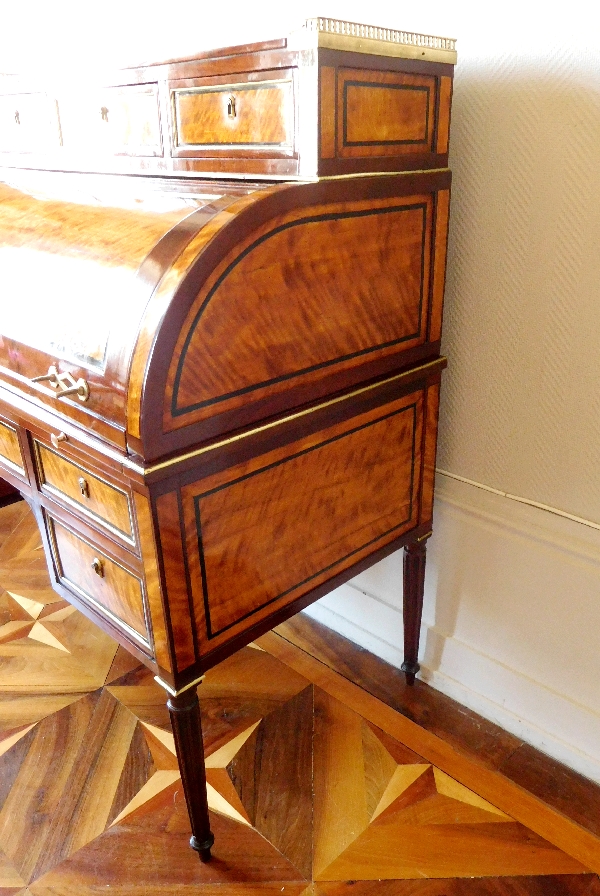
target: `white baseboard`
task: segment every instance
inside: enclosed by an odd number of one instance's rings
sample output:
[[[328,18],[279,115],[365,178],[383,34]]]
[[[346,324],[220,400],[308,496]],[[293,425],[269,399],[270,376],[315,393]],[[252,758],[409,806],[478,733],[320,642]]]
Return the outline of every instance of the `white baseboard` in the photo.
[[[421,677],[434,687],[589,778],[600,783],[600,538],[595,529],[444,476],[438,477],[435,527],[428,554],[425,606],[421,640]],[[398,668],[402,661],[401,558],[395,554],[313,605],[305,612]]]

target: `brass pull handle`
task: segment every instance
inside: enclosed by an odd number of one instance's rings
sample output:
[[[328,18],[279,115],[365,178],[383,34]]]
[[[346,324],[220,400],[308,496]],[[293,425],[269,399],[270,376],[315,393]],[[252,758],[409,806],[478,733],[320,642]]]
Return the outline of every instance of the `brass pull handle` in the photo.
[[[36,383],[49,382],[49,385],[57,391],[53,398],[62,398],[76,394],[80,401],[84,402],[88,400],[89,396],[89,387],[86,381],[82,377],[77,380],[68,372],[60,373],[54,365],[49,368],[47,374],[32,378],[29,382]]]
[[[102,121],[109,123],[108,122],[109,109],[106,106],[102,106],[100,110],[101,117]]]
[[[60,447],[60,443],[68,441],[68,436],[63,432],[57,434],[51,433],[50,437],[52,445],[57,449]]]
[[[86,498],[90,497],[89,485],[87,481],[83,476],[78,479],[78,484],[80,489],[81,495]]]
[[[21,123],[19,110],[15,110],[14,117],[15,123],[16,125],[20,125]]]
[[[234,119],[236,116],[236,99],[234,95],[230,95],[228,99],[227,108],[227,113],[229,118]]]
[[[91,563],[91,567],[98,576],[102,578],[104,577],[104,566],[102,562],[99,558],[95,557]]]

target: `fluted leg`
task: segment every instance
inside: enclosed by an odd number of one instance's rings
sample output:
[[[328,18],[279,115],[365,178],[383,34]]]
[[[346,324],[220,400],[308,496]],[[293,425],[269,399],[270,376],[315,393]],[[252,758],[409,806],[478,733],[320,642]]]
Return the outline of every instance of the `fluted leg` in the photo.
[[[167,704],[170,714],[177,756],[182,778],[183,787],[192,830],[191,847],[199,852],[201,860],[205,862],[210,860],[214,837],[210,829],[206,788],[206,778],[199,703],[196,687],[192,687],[179,695],[168,699]]]
[[[404,661],[400,669],[406,674],[407,683],[413,686],[416,675],[420,668],[418,661],[419,642],[423,602],[426,556],[426,540],[406,545],[404,549],[403,577],[404,593],[403,607],[404,625]]]

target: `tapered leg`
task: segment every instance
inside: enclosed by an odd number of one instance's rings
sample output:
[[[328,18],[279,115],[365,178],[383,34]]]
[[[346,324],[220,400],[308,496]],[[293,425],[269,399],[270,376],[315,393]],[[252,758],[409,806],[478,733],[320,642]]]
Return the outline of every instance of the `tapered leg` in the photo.
[[[190,842],[191,847],[199,852],[201,860],[205,862],[210,860],[214,837],[210,829],[206,788],[206,778],[199,703],[196,687],[192,687],[179,695],[168,699],[167,704],[170,714],[176,750],[192,831]]]
[[[407,683],[413,686],[416,675],[420,668],[418,661],[419,642],[423,602],[426,556],[426,540],[406,545],[404,549],[403,577],[404,593],[403,607],[404,625],[404,661],[400,669],[406,674]]]

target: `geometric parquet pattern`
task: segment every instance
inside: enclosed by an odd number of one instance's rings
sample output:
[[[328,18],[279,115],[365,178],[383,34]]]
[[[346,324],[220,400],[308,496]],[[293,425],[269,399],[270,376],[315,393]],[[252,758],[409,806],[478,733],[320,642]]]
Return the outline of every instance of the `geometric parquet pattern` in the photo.
[[[598,879],[576,860],[513,819],[260,647],[246,647],[208,673],[199,690],[203,719],[211,825],[216,838],[212,862],[203,865],[188,845],[190,832],[163,692],[149,672],[49,588],[37,527],[24,501],[0,510],[0,896],[114,896],[271,896],[469,896],[473,894],[599,895]]]

